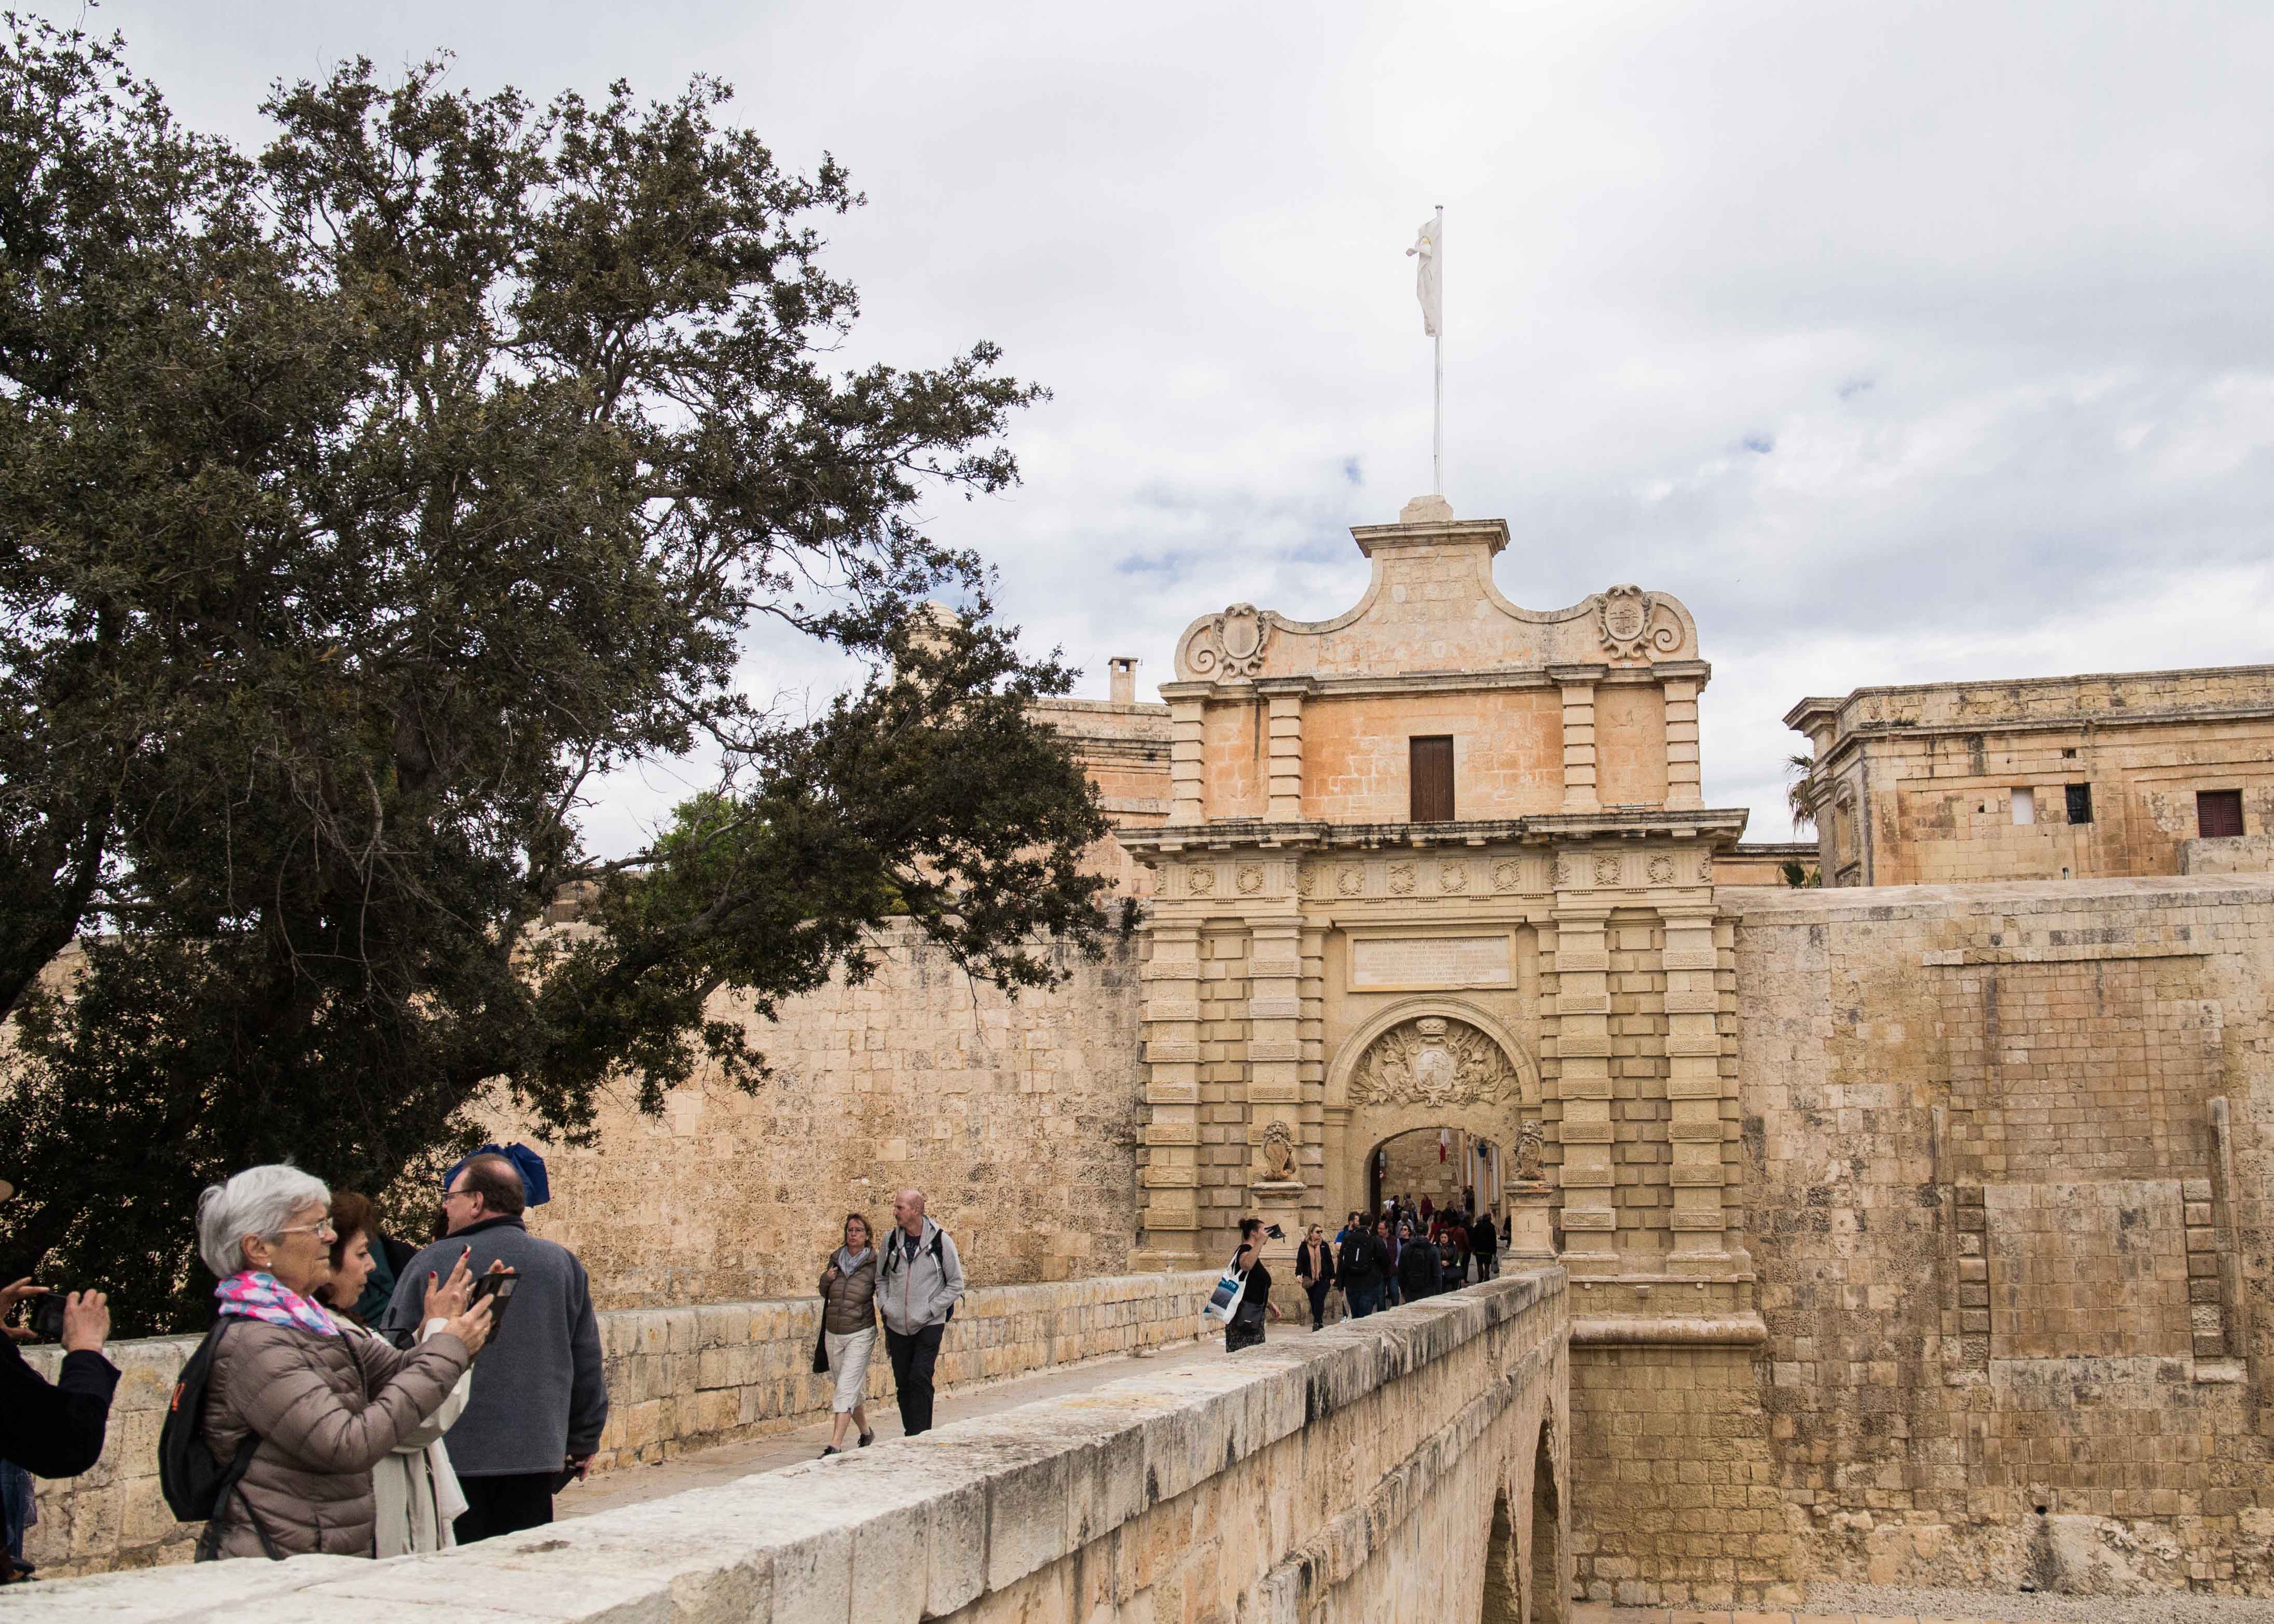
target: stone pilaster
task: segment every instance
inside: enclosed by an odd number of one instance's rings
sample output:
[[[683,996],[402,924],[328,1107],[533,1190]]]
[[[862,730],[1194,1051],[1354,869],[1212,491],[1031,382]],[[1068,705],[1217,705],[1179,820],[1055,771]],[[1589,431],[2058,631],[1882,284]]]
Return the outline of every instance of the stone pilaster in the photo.
[[[1299,822],[1303,816],[1303,701],[1312,684],[1306,680],[1258,682],[1255,689],[1267,700],[1269,739],[1267,820],[1275,823]]]
[[[1326,1057],[1325,1039],[1326,944],[1328,931],[1310,925],[1300,933],[1301,974],[1299,984],[1300,1015],[1298,1030],[1300,1045],[1299,1077],[1303,1134],[1304,1177],[1313,1185],[1323,1214],[1329,1167],[1331,1163],[1324,1111]]]
[[[1143,1255],[1151,1267],[1168,1268],[1198,1267],[1200,1155],[1200,1026],[1201,936],[1197,925],[1157,922],[1151,927],[1152,953],[1144,971],[1143,1014],[1147,1071],[1142,1211]]]
[[[1709,900],[1691,906],[1668,906],[1662,909],[1668,1062],[1667,1091],[1670,1111],[1673,1255],[1679,1257],[1721,1257],[1724,1251],[1724,1185],[1721,1050],[1714,915]]]
[[[1561,686],[1562,708],[1562,811],[1568,813],[1598,811],[1598,762],[1595,722],[1595,685],[1600,667],[1554,668],[1549,673]]]
[[[1561,1106],[1562,1215],[1566,1250],[1578,1267],[1611,1264],[1616,1252],[1614,1189],[1609,963],[1606,929],[1608,909],[1574,909],[1559,906],[1555,921],[1555,1011],[1554,1024]]]
[[[1250,947],[1246,1091],[1248,1140],[1252,1152],[1261,1146],[1272,1123],[1285,1124],[1295,1156],[1294,1178],[1307,1184],[1312,1177],[1304,1152],[1316,1149],[1301,1119],[1302,1023],[1300,919],[1287,917],[1254,921]]]
[[[1163,684],[1161,691],[1171,708],[1171,823],[1181,827],[1204,822],[1202,754],[1203,750],[1203,697],[1211,685],[1201,683]]]
[[[1666,805],[1670,809],[1698,808],[1703,806],[1698,733],[1698,695],[1702,684],[1693,680],[1668,680],[1663,684],[1668,788]]]

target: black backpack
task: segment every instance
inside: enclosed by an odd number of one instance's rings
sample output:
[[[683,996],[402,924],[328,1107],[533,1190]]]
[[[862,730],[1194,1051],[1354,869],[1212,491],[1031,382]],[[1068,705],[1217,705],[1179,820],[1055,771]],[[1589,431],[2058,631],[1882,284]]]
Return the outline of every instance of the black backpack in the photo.
[[[245,1475],[262,1440],[249,1432],[230,1461],[223,1464],[213,1453],[206,1436],[203,1417],[215,1351],[231,1322],[224,1318],[208,1333],[179,1372],[162,1425],[159,1445],[160,1481],[164,1499],[178,1522],[207,1523],[200,1547],[218,1544],[217,1515]],[[284,1558],[248,1500],[245,1507],[266,1553],[274,1560]]]

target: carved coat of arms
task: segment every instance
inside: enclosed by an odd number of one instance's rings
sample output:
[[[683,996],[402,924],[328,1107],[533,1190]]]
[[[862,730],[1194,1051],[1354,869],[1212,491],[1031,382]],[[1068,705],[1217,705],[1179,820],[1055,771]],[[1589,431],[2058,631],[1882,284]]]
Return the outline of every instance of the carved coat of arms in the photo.
[[[1205,675],[1220,671],[1224,676],[1252,676],[1261,667],[1271,631],[1271,616],[1250,604],[1235,604],[1211,619],[1203,635],[1190,643],[1189,663],[1195,673]]]
[[[1608,653],[1616,659],[1647,659],[1653,651],[1668,652],[1679,645],[1682,634],[1673,626],[1652,625],[1658,605],[1656,598],[1630,584],[1615,585],[1601,595],[1599,614],[1600,642]]]
[[[1443,1017],[1421,1017],[1393,1027],[1375,1040],[1359,1063],[1350,1086],[1352,1104],[1414,1104],[1450,1107],[1514,1101],[1521,1087],[1517,1073],[1497,1043],[1475,1026]]]

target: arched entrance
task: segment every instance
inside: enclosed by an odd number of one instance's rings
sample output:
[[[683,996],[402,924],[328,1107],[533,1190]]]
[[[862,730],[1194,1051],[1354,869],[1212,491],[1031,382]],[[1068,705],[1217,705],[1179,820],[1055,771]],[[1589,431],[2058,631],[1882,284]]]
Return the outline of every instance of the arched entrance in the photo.
[[[1502,1180],[1506,1177],[1505,1147],[1448,1124],[1410,1130],[1377,1144],[1368,1155],[1365,1211],[1376,1214],[1391,1196],[1418,1201],[1426,1196],[1437,1209],[1457,1204],[1474,1209],[1479,1202],[1490,1210],[1500,1210]]]
[[[1382,1009],[1345,1039],[1328,1069],[1327,1210],[1337,1214],[1381,1202],[1382,1148],[1405,1135],[1424,1133],[1432,1158],[1441,1130],[1460,1147],[1491,1147],[1490,1166],[1503,1179],[1525,1115],[1537,1115],[1540,1094],[1535,1066],[1510,1033],[1495,1017],[1461,999],[1431,996],[1405,999]],[[1452,1188],[1473,1183],[1479,1159],[1469,1154]]]

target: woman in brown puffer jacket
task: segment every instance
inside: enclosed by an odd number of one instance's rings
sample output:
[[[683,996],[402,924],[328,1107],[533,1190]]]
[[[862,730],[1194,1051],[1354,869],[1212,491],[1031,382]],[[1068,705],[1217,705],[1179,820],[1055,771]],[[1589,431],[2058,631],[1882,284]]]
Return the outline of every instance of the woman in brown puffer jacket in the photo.
[[[845,1219],[842,1246],[832,1255],[820,1278],[819,1289],[824,1300],[823,1347],[836,1379],[832,1403],[832,1439],[822,1454],[824,1457],[842,1450],[849,1426],[857,1427],[859,1446],[866,1448],[875,1439],[865,1415],[867,1374],[877,1341],[876,1294],[879,1262],[866,1218],[853,1213]]]
[[[289,1164],[252,1168],[204,1192],[199,1208],[200,1252],[222,1282],[216,1290],[223,1320],[207,1385],[203,1434],[216,1460],[229,1462],[249,1432],[261,1440],[244,1477],[200,1540],[199,1559],[313,1553],[368,1556],[373,1553],[375,1515],[371,1471],[440,1406],[490,1334],[488,1299],[451,1320],[413,1352],[405,1353],[376,1338],[345,1336],[312,1295],[328,1275],[331,1231],[327,1186]]]

